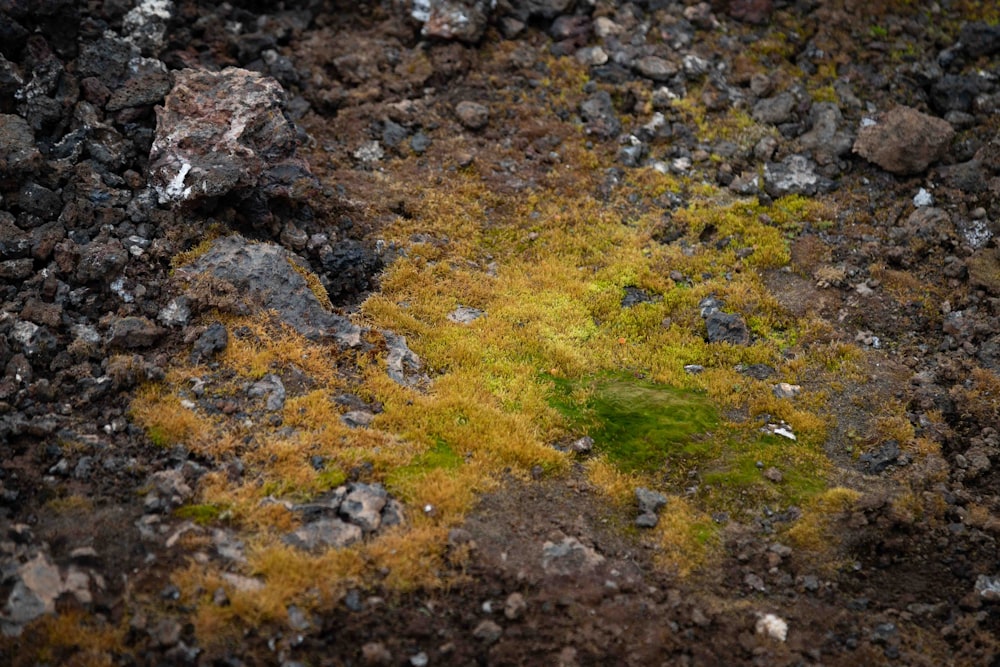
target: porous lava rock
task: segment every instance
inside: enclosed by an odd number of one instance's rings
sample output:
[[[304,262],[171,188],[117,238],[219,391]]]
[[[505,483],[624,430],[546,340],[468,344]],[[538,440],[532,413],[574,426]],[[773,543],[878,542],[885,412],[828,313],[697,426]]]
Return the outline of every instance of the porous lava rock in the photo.
[[[284,114],[285,94],[278,81],[255,72],[228,66],[220,72],[186,69],[174,73],[175,84],[162,106],[156,108],[157,128],[150,154],[149,177],[161,204],[173,205],[222,196],[238,189],[260,188],[266,192],[273,190],[269,185],[289,181],[288,173],[309,174],[308,165],[295,156],[297,143],[295,127]]]
[[[907,106],[897,106],[885,113],[874,122],[861,128],[854,144],[854,152],[894,174],[905,175],[921,173],[931,164],[941,158],[947,150],[956,131],[947,121],[929,115]]]

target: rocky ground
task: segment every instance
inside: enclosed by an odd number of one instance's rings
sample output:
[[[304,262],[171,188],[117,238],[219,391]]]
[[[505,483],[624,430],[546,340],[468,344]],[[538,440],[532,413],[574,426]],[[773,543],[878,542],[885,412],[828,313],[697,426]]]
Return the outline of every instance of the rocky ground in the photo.
[[[0,569],[0,660],[5,664],[533,664],[1000,665],[1000,433],[1000,203],[1000,15],[990,1],[508,0],[334,1],[0,0]],[[697,389],[716,403],[731,433],[769,431],[743,492],[729,489],[681,456],[631,476],[611,465],[614,444],[531,398],[535,388],[595,370]],[[557,293],[560,256],[595,274],[586,291]],[[544,299],[533,317],[525,304],[505,325],[504,303]],[[602,260],[635,245],[614,275],[602,273]],[[504,345],[536,326],[536,338],[505,358]],[[546,365],[525,376],[502,365],[515,358]],[[481,377],[480,414],[460,401]],[[588,334],[568,335],[582,307]],[[498,343],[476,348],[496,321]]]

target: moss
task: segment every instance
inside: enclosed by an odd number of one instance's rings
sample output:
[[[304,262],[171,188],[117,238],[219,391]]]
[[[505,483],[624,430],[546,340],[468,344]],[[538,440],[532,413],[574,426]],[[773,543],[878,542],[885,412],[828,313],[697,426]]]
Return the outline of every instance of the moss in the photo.
[[[322,307],[328,310],[332,310],[333,306],[326,289],[317,275],[295,261],[289,259],[288,263],[295,272],[302,276],[310,290],[318,300]]]
[[[552,398],[552,404],[564,414],[575,428],[581,428],[594,438],[596,449],[625,472],[641,471],[650,472],[660,469],[669,462],[695,460],[706,457],[714,447],[709,432],[720,424],[715,408],[704,396],[624,376],[618,375],[585,380],[583,384],[587,389],[584,401],[574,400],[573,395],[576,390],[572,383],[556,379],[554,385],[560,393]]]
[[[196,504],[181,506],[174,510],[174,515],[179,518],[186,519],[193,521],[199,525],[207,525],[216,521],[227,511],[225,507],[213,504]]]

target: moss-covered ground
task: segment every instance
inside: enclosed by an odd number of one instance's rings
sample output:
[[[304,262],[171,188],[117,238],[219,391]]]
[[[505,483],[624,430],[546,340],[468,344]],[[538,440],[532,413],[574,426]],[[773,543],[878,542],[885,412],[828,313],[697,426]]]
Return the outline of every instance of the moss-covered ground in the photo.
[[[221,316],[230,330],[230,345],[213,369],[179,364],[162,383],[146,386],[132,404],[131,416],[161,446],[181,444],[210,464],[196,500],[175,516],[236,531],[246,544],[247,561],[237,569],[262,584],[240,589],[211,561],[195,560],[174,575],[203,643],[234,641],[243,625],[284,618],[289,604],[321,609],[335,603],[350,586],[370,586],[395,591],[446,586],[461,573],[445,537],[474,508],[478,494],[497,488],[503,477],[564,476],[574,461],[561,445],[588,434],[595,440],[595,455],[583,463],[590,483],[614,504],[628,526],[637,485],[659,490],[669,497],[657,529],[631,537],[656,543],[661,568],[684,575],[720,555],[719,515],[747,521],[768,508],[802,506],[805,515],[787,536],[805,548],[823,549],[836,540],[824,532],[825,516],[851,502],[828,456],[830,417],[826,406],[843,382],[858,381],[858,352],[816,317],[789,312],[765,286],[765,273],[790,269],[790,241],[805,229],[827,229],[837,217],[833,204],[790,195],[767,204],[734,197],[694,172],[681,177],[650,168],[631,170],[610,194],[601,187],[614,152],[594,145],[578,126],[559,137],[559,162],[535,170],[526,187],[500,186],[488,160],[502,160],[508,150],[495,145],[496,155],[460,168],[443,164],[437,172],[413,157],[391,161],[378,179],[386,199],[406,208],[379,232],[387,244],[402,250],[354,318],[370,331],[363,353],[307,341],[263,314],[244,319]],[[353,547],[310,555],[280,540],[299,520],[281,501],[306,502],[350,478],[381,483],[406,505],[407,524]],[[310,380],[289,395],[279,416],[240,403],[235,419],[220,416],[251,380],[294,371]],[[531,108],[544,122],[582,97],[586,74],[575,63],[555,59],[536,94],[548,104]],[[752,338],[747,346],[708,342],[698,303],[710,296],[745,318]],[[706,122],[704,109],[685,101],[674,112],[719,137],[748,144],[768,132],[738,110]],[[402,335],[421,360],[427,381],[404,387],[387,377],[383,329]],[[336,396],[346,391],[382,408],[368,428],[348,428]],[[796,398],[776,398],[772,385],[781,381],[805,386]],[[483,316],[465,324],[448,318],[459,307],[476,308]],[[763,363],[774,376],[760,381],[739,371]],[[444,155],[462,149],[460,137],[438,141]],[[764,431],[767,424],[785,424],[795,439]],[[228,606],[212,604],[213,590],[227,589]],[[899,418],[902,406],[879,406],[885,419]],[[243,476],[227,475],[225,465],[239,457]],[[190,389],[200,378],[212,378],[198,399]],[[207,537],[191,535],[191,551],[204,550]],[[622,305],[630,291],[647,298]],[[672,196],[682,205],[661,205]]]

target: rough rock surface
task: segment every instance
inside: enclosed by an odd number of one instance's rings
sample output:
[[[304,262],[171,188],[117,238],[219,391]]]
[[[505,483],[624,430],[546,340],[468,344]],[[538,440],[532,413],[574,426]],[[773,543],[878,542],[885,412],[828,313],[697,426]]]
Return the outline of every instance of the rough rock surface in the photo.
[[[283,320],[306,337],[317,339],[330,338],[352,348],[360,343],[360,328],[324,307],[301,273],[295,269],[297,260],[283,247],[262,243],[251,243],[239,236],[229,236],[216,240],[208,251],[177,272],[178,278],[193,284],[195,290],[201,277],[209,276],[232,286],[246,305],[276,311]]]
[[[904,175],[921,173],[944,155],[955,132],[948,122],[906,106],[897,106],[881,115],[873,123],[861,125],[854,146],[854,152],[894,174]]]
[[[161,204],[176,204],[223,196],[235,190],[252,188],[259,185],[265,191],[280,181],[283,170],[294,170],[308,175],[308,165],[295,157],[297,143],[296,130],[284,114],[285,91],[276,81],[259,73],[228,66],[220,72],[186,69],[175,72],[173,87],[161,107],[157,107],[157,130],[150,154],[149,177]]]

